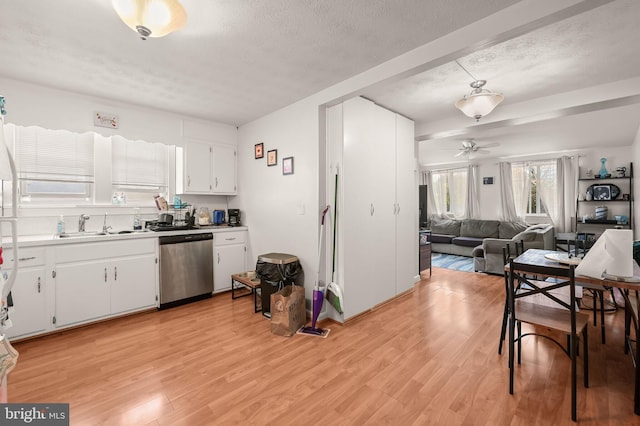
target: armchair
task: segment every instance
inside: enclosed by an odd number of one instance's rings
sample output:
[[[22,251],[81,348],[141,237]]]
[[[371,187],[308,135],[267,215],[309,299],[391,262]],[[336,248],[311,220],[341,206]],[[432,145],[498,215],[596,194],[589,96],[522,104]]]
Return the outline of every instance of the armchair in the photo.
[[[474,261],[474,270],[477,272],[483,272],[500,275],[504,275],[503,251],[503,247],[510,243],[514,244],[520,241],[524,241],[524,250],[532,248],[554,250],[554,226],[546,224],[531,225],[525,230],[510,239],[488,238],[484,239],[482,245],[474,248],[472,254]]]

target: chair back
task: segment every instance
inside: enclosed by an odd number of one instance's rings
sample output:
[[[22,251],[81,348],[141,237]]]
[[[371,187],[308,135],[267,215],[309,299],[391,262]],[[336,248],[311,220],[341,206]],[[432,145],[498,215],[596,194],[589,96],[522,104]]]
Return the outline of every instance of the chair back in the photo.
[[[575,265],[563,266],[546,266],[523,263],[516,262],[514,258],[509,261],[509,270],[510,284],[508,287],[508,291],[513,300],[530,296],[536,294],[540,294],[555,302],[565,308],[575,312],[576,301],[575,294]],[[570,288],[570,301],[568,302],[557,297],[552,291],[567,286]],[[560,279],[543,281],[537,281],[541,277],[554,277]],[[537,279],[529,278],[533,277]]]

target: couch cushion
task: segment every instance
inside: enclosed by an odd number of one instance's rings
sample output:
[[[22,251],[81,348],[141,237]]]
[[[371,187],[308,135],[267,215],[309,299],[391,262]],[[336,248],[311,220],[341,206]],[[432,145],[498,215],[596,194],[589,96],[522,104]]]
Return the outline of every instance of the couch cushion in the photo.
[[[452,243],[456,245],[468,247],[477,247],[477,246],[482,244],[483,240],[482,238],[470,237],[463,236],[459,237],[453,238]]]
[[[429,238],[430,242],[435,243],[440,243],[451,244],[453,239],[457,236],[453,235],[435,234],[432,233]]]
[[[519,222],[500,222],[498,230],[499,234],[498,238],[503,239],[510,239],[527,229],[527,225],[523,223]]]
[[[487,238],[498,238],[498,231],[499,221],[487,220],[466,219],[462,221],[459,235],[464,237]]]
[[[460,234],[460,221],[448,219],[432,218],[431,227],[431,231],[435,234],[439,234],[459,236]]]

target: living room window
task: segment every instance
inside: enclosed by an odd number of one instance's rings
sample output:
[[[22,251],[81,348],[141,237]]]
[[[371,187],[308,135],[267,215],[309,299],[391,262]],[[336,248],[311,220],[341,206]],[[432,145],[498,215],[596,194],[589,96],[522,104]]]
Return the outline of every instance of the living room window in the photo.
[[[524,189],[523,197],[526,202],[526,213],[530,215],[548,215],[547,205],[557,198],[557,160],[548,160],[542,161],[523,163],[514,163],[512,166],[512,171],[514,182],[514,193],[516,188]],[[514,194],[517,200],[519,194]]]
[[[463,217],[465,213],[468,181],[468,168],[459,168],[457,169],[431,171],[431,183],[434,205],[435,214],[450,214],[456,217]]]

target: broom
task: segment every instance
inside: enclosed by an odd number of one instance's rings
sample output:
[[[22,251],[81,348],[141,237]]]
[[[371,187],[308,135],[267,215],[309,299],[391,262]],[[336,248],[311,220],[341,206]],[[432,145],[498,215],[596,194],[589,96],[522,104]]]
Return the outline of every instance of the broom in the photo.
[[[343,314],[343,297],[341,288],[335,281],[336,246],[337,212],[338,188],[338,171],[336,171],[334,197],[334,209],[332,255],[332,276],[331,281],[327,287],[325,297],[327,301],[338,313]]]

